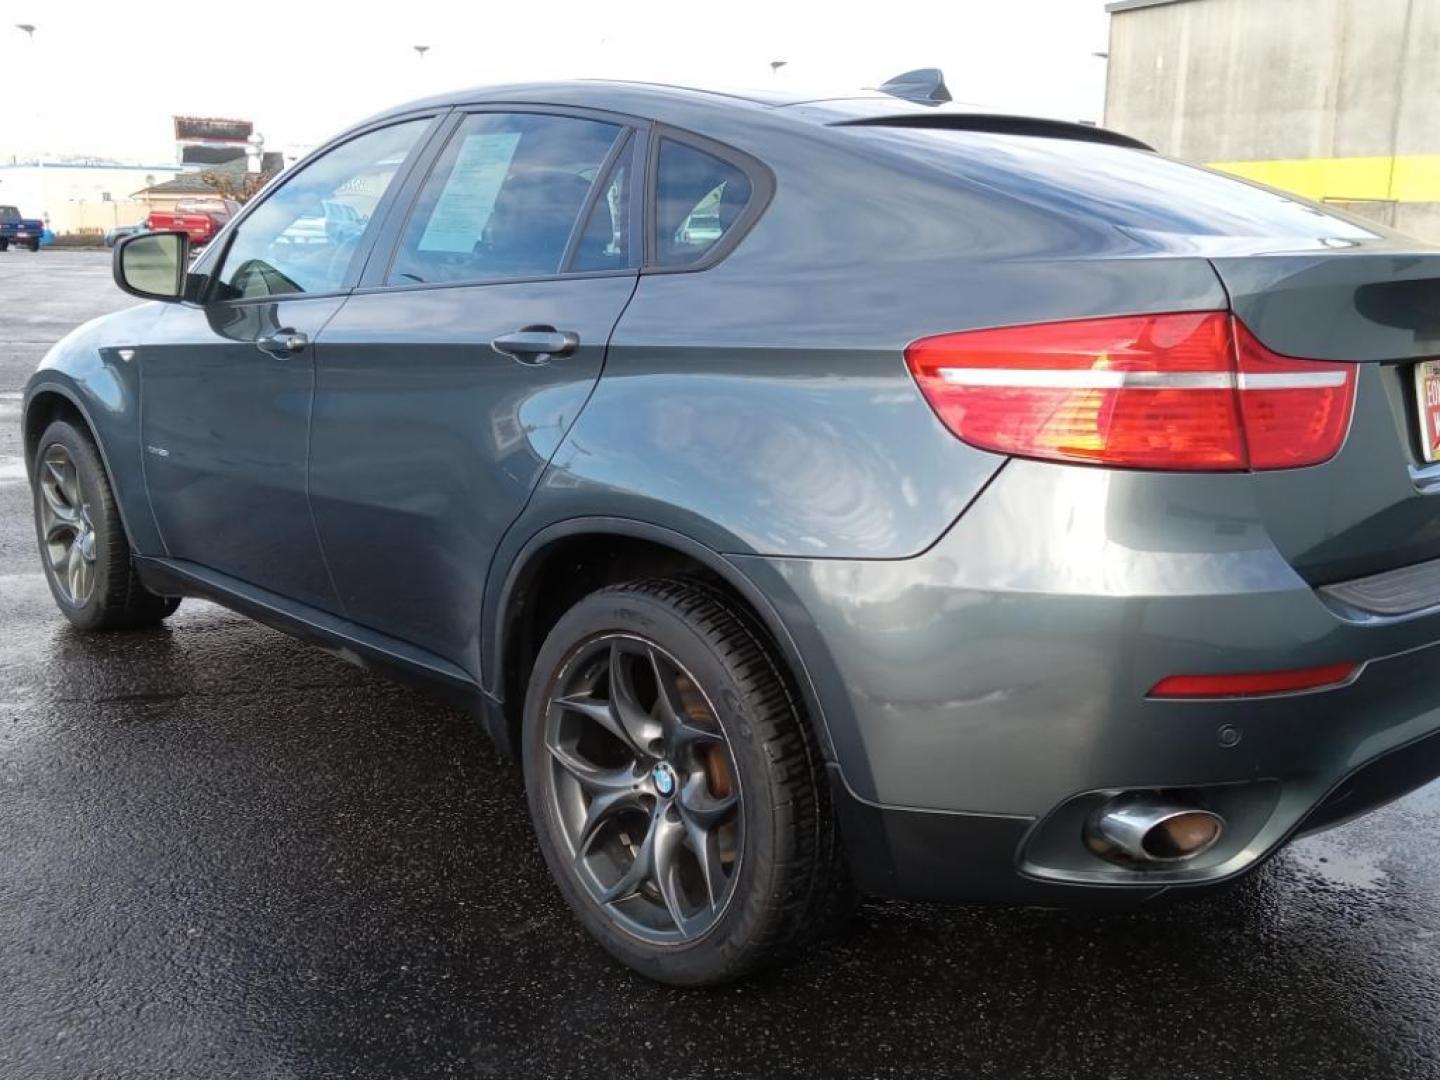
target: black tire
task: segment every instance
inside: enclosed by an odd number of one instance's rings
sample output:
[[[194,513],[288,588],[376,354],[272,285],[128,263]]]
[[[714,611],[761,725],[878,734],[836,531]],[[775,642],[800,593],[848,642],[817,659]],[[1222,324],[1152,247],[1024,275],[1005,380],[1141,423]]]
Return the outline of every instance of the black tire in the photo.
[[[32,253],[38,253],[41,247],[41,243],[38,239],[30,241],[28,245],[29,249]]]
[[[42,564],[53,596],[62,613],[77,628],[87,631],[130,629],[157,624],[177,609],[180,599],[157,596],[143,587],[132,566],[131,553],[108,476],[94,443],[86,433],[65,419],[54,420],[41,435],[32,470],[32,490],[35,522]],[[46,499],[43,476],[53,448],[61,448],[73,464],[82,500],[83,512],[93,536],[92,581],[81,603],[73,602],[50,557],[45,531],[43,505]]]
[[[671,985],[692,987],[722,984],[782,960],[834,927],[855,906],[829,803],[829,789],[815,738],[753,618],[722,591],[694,581],[662,579],[607,588],[587,596],[561,617],[541,648],[530,679],[524,718],[523,747],[527,794],[542,853],[564,897],[589,932],[616,958],[641,974]],[[742,843],[730,874],[728,899],[718,913],[712,896],[709,928],[690,939],[659,943],[633,934],[582,878],[562,816],[557,773],[547,741],[556,697],[590,648],[616,635],[656,646],[703,695],[727,742],[738,783]]]
[[[6,252],[8,250],[9,240],[0,240],[0,253]]]

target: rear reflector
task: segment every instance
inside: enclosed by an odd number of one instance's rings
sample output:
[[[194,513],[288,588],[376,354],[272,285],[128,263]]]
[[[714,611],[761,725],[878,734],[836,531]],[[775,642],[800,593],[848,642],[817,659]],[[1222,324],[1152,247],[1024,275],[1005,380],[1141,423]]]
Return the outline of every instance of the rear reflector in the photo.
[[[1179,675],[1164,678],[1151,689],[1148,696],[1154,698],[1220,698],[1253,696],[1311,690],[1341,685],[1353,678],[1361,665],[1353,662],[1343,662],[1324,666],[1276,671],[1205,675]]]
[[[1134,468],[1204,471],[1286,468],[1323,463],[1343,444],[1353,403],[1356,365],[1287,358],[1269,351],[1237,319],[1221,311],[1104,318],[953,333],[917,340],[906,349],[906,361],[925,397],[948,428],[967,443],[1003,454]]]

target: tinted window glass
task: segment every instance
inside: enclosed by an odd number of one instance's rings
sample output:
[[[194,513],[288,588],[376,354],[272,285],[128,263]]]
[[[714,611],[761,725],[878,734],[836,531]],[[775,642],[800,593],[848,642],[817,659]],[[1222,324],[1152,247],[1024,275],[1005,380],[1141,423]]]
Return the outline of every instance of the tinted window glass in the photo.
[[[688,145],[668,140],[661,140],[656,180],[657,258],[661,265],[682,265],[702,258],[733,225],[751,198],[751,183],[746,173],[734,164]]]
[[[410,218],[388,280],[395,284],[455,281],[546,275],[558,272],[572,230],[608,150],[621,130],[615,125],[574,118],[526,114],[472,114],[455,132],[426,182]]]
[[[629,235],[629,197],[630,153],[627,148],[615,163],[605,187],[593,205],[570,268],[577,271],[588,271],[626,268],[630,266]]]
[[[1364,239],[1375,234],[1316,205],[1145,151],[1125,147],[1063,139],[939,129],[850,128],[856,135],[931,167],[940,167],[963,179],[1066,214],[1080,215],[1133,233],[1180,234],[1192,236]]]
[[[430,121],[426,118],[376,130],[343,143],[283,182],[241,223],[219,272],[218,298],[224,299],[333,291],[344,286],[349,267],[379,203],[411,149]]]

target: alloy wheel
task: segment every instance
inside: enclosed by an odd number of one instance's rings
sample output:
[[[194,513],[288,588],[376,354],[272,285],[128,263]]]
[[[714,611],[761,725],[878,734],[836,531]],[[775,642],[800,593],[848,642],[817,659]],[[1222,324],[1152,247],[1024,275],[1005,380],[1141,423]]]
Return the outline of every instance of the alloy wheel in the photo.
[[[613,634],[590,639],[575,650],[562,668],[546,710],[547,791],[577,876],[593,901],[623,930],[646,941],[662,944],[684,943],[701,937],[717,923],[733,895],[743,852],[743,806],[739,778],[729,741],[702,689],[677,660],[652,642],[631,635]]]
[[[96,537],[76,465],[69,451],[62,445],[55,444],[45,450],[39,469],[38,484],[41,497],[39,506],[42,541],[52,578],[66,601],[76,607],[82,607],[91,597],[95,581]]]

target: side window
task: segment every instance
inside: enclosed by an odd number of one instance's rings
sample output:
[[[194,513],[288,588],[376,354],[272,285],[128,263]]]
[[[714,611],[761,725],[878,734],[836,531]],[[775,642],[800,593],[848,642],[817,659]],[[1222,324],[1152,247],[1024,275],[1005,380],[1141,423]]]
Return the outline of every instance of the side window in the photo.
[[[659,148],[656,179],[656,259],[661,266],[680,266],[697,261],[707,253],[735,223],[752,196],[752,184],[746,173],[736,165],[692,146],[669,139],[662,139]]]
[[[632,147],[626,147],[615,161],[604,187],[593,204],[569,268],[574,271],[591,271],[629,268],[632,264],[630,256],[630,221],[629,182],[631,171]]]
[[[379,129],[345,142],[281,183],[241,224],[218,272],[217,299],[231,299],[334,291],[344,286],[347,271],[380,201],[409,152],[431,121],[420,119]]]
[[[386,282],[393,284],[436,283],[557,274],[571,233],[620,126],[577,118],[530,114],[479,113],[468,116],[455,132],[426,181],[410,217]]]

